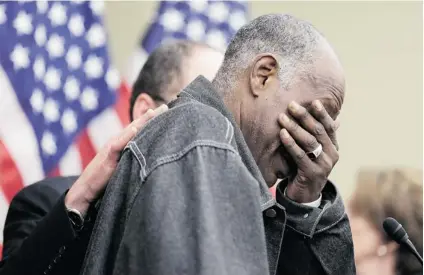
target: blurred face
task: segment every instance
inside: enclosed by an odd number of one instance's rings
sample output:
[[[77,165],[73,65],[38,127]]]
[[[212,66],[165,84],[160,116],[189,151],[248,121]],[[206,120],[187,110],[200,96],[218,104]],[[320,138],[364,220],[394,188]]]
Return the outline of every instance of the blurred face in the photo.
[[[180,79],[175,79],[169,88],[169,91],[165,94],[169,95],[163,99],[168,102],[159,102],[154,100],[147,94],[143,93],[139,95],[134,105],[133,112],[133,118],[136,119],[142,116],[149,109],[155,109],[161,104],[167,103],[176,98],[178,93],[185,87],[193,81],[197,76],[202,75],[211,81],[212,81],[220,66],[223,60],[223,54],[210,48],[197,47],[197,48],[193,50],[192,56],[183,61],[182,75]]]
[[[388,275],[395,274],[395,254],[396,244],[394,243],[385,244],[382,239],[381,232],[377,231],[365,218],[355,214],[350,214],[349,216],[354,246],[355,262],[358,275],[366,275],[383,274]]]
[[[335,55],[331,52],[322,55],[316,62],[314,66],[315,70],[311,74],[311,79],[304,79],[294,80],[288,88],[282,87],[278,77],[277,67],[276,69],[277,61],[271,56],[266,56],[259,57],[251,72],[250,82],[250,86],[253,96],[251,101],[247,104],[249,109],[253,110],[249,116],[251,127],[245,131],[246,140],[268,185],[270,186],[274,185],[277,179],[292,176],[297,170],[283,146],[280,140],[279,133],[281,128],[277,121],[279,113],[284,113],[288,114],[287,109],[290,102],[294,101],[307,108],[315,100],[320,99],[327,111],[333,119],[336,119],[342,105],[344,94],[344,77],[343,70]]]

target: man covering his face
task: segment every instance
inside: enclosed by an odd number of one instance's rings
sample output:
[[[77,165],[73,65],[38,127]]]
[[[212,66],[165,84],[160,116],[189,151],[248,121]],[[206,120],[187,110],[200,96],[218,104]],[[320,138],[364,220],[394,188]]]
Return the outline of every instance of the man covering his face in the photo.
[[[287,15],[273,14],[259,17],[240,29],[228,47],[222,64],[212,83],[201,75],[184,89],[176,100],[170,103],[168,111],[151,120],[127,146],[105,193],[81,274],[343,274],[355,274],[351,233],[341,198],[335,187],[327,178],[338,159],[338,147],[335,134],[338,125],[335,120],[342,106],[344,95],[344,74],[338,59],[329,43],[311,24]],[[280,179],[275,199],[267,189]]]

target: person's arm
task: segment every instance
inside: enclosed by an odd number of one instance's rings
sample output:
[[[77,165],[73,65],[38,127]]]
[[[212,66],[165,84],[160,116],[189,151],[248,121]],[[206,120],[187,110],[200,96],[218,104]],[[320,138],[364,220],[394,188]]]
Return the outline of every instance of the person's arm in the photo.
[[[121,241],[114,267],[113,274],[141,274],[145,275],[168,274],[194,274],[198,275],[229,274],[269,274],[262,214],[259,202],[259,191],[258,184],[242,163],[240,157],[232,150],[207,146],[198,146],[175,158],[170,158],[150,172],[144,182],[140,179],[141,188],[135,199],[125,225],[125,232]]]
[[[154,110],[150,109],[143,115],[126,126],[119,135],[106,144],[102,149],[87,166],[82,174],[71,188],[65,198],[65,207],[77,210],[84,216],[90,206],[90,204],[98,199],[105,189],[108,181],[110,179],[116,168],[122,151],[128,143],[150,119],[168,110],[167,105],[162,105]]]
[[[67,215],[64,203],[64,194],[61,195],[58,191],[46,185],[40,184],[36,184],[31,188],[20,192],[12,201],[9,209],[4,231],[4,236],[3,265],[1,270],[1,274],[26,274],[29,270],[35,274],[42,274],[44,270],[48,267],[51,261],[60,254],[64,253],[66,245],[74,239],[76,235],[74,231]]]
[[[68,244],[73,243],[77,234],[74,230],[68,215],[68,209],[77,210],[84,219],[92,203],[103,193],[108,181],[115,169],[121,152],[125,146],[150,119],[164,112],[168,109],[166,105],[162,105],[154,110],[150,110],[127,126],[119,135],[106,144],[85,169],[81,176],[76,180],[67,193],[57,195],[52,197],[60,197],[59,201],[54,205],[40,211],[39,206],[45,203],[47,194],[30,192],[28,194],[36,195],[37,199],[26,196],[22,199],[19,197],[15,199],[16,203],[11,204],[5,227],[5,243],[13,243],[13,250],[5,247],[3,260],[0,265],[0,274],[28,274],[29,269],[34,274],[41,274],[45,271],[49,271],[49,274],[54,274],[56,264],[64,260]],[[80,259],[85,255],[67,255],[66,260],[71,268],[78,270],[81,264]]]
[[[286,150],[293,160],[297,167],[295,175],[280,183],[277,192],[277,201],[285,207],[287,215],[287,222],[280,257],[280,269],[288,274],[355,274],[355,269],[352,236],[347,216],[345,212],[342,200],[334,185],[328,181],[328,176],[339,158],[338,147],[336,132],[339,124],[329,115],[320,101],[314,101],[309,110],[292,101],[288,107],[290,115],[295,119],[291,119],[286,115],[281,115],[279,122],[283,128],[281,132],[281,140]],[[312,207],[303,204],[315,201],[321,196],[321,207]],[[297,259],[302,259],[299,265],[291,264]],[[287,189],[286,195],[282,194],[286,187]]]
[[[346,275],[356,274],[355,269],[352,237],[349,222],[340,195],[334,185],[329,181],[324,188],[322,192],[322,200],[321,204],[318,208],[306,206],[295,202],[284,196],[281,191],[285,189],[286,182],[281,182],[277,189],[276,199],[286,209],[287,217],[286,227],[280,257],[279,270],[284,274],[300,274],[335,275],[341,274]],[[296,262],[301,264],[294,265]]]

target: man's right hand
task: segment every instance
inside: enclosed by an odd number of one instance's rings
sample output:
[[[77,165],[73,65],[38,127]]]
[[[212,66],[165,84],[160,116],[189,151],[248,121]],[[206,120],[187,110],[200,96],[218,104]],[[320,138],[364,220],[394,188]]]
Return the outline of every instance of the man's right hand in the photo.
[[[112,175],[117,165],[121,151],[124,149],[127,144],[150,119],[164,112],[168,109],[167,105],[162,105],[154,110],[149,110],[142,116],[131,123],[116,137],[109,141],[93,159],[85,169],[81,175],[69,190],[65,198],[65,206],[68,208],[72,208],[78,210],[84,217],[89,207],[91,202],[98,198],[105,189],[108,181]]]

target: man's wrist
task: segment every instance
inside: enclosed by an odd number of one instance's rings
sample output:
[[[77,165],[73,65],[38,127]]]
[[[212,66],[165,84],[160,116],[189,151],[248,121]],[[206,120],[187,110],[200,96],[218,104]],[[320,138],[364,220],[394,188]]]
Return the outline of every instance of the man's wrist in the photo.
[[[285,196],[291,200],[295,202],[304,204],[308,204],[312,202],[315,202],[321,198],[321,192],[312,192],[306,188],[301,188],[293,184],[289,184],[284,191]]]
[[[65,197],[64,204],[65,202],[65,207],[68,209],[74,209],[81,213],[81,214],[84,218],[86,214],[90,205],[90,201],[85,197],[86,193],[86,190],[80,186],[76,185],[73,185],[69,190]]]
[[[300,203],[303,205],[311,207],[319,207],[321,204],[322,199],[322,195],[320,192],[319,198],[316,200],[311,202],[305,203]],[[284,190],[284,197],[285,195],[288,199],[287,192],[287,186]]]

